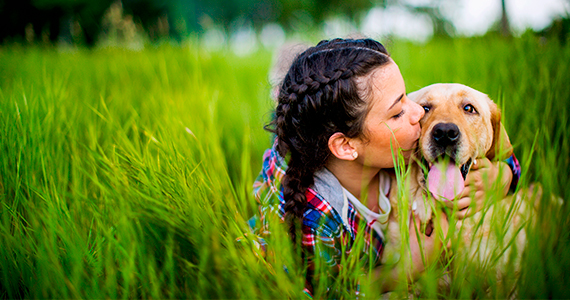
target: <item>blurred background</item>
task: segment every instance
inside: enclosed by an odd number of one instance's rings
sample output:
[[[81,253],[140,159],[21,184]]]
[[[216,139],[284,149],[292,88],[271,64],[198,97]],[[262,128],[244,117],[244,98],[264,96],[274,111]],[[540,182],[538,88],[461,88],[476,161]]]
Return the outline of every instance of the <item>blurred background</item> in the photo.
[[[538,2],[530,0],[358,0],[347,1],[330,0],[235,0],[231,1],[171,0],[26,0],[18,1],[0,0],[0,40],[4,43],[38,43],[65,46],[124,46],[135,49],[142,47],[148,42],[173,41],[182,41],[188,38],[199,38],[205,48],[214,49],[229,47],[238,54],[248,54],[261,47],[271,48],[283,44],[286,39],[315,35],[321,37],[344,36],[357,32],[373,38],[383,39],[393,37],[419,42],[425,42],[434,37],[477,36],[495,32],[505,36],[520,35],[528,30],[547,35],[556,35],[565,40],[570,29],[569,20],[570,0],[543,0]]]

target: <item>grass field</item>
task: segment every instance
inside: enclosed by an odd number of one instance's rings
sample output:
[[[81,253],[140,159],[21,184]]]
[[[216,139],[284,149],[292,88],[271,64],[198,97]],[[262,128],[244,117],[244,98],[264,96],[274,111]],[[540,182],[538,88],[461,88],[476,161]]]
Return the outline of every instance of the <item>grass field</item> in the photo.
[[[275,255],[266,263],[250,249],[234,242],[246,229],[245,222],[256,208],[250,187],[261,166],[261,155],[272,139],[261,127],[269,120],[271,107],[267,76],[272,54],[264,50],[247,57],[237,57],[228,52],[206,53],[191,43],[184,46],[150,46],[139,52],[117,49],[80,50],[73,52],[13,46],[0,49],[0,298],[302,298],[303,270],[295,260],[292,248],[278,226],[270,246]],[[391,41],[387,46],[404,75],[409,92],[434,82],[460,82],[485,92],[503,108],[503,120],[523,169],[521,188],[540,181],[546,194],[570,200],[569,169],[570,46],[525,34],[521,39],[505,40],[492,37],[433,41],[423,46]],[[570,205],[553,206],[544,201],[537,213],[538,226],[529,228],[529,244],[523,260],[522,276],[515,278],[519,298],[565,298],[570,281]],[[449,291],[436,291],[435,286],[440,269],[433,267],[421,280],[423,297],[459,298],[508,297],[509,290],[497,287],[492,271],[474,269],[457,277]],[[377,290],[361,278],[365,295],[376,299]],[[408,296],[405,284],[395,295]]]

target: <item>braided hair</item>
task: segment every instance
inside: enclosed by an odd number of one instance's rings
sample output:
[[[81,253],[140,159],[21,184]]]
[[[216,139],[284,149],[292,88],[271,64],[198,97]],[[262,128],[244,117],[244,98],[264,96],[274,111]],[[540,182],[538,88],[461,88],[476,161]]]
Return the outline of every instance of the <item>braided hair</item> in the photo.
[[[370,39],[334,39],[329,41],[324,41],[298,55],[292,64],[280,87],[274,119],[266,128],[277,135],[277,150],[283,158],[289,155],[288,167],[282,182],[285,205],[285,219],[288,224],[291,237],[296,243],[296,232],[302,218],[307,202],[305,194],[307,189],[314,184],[314,173],[324,167],[331,153],[328,147],[328,140],[334,133],[339,132],[350,138],[364,137],[364,121],[369,109],[366,99],[371,91],[367,86],[366,76],[379,67],[387,64],[391,61],[385,47],[378,42]]]

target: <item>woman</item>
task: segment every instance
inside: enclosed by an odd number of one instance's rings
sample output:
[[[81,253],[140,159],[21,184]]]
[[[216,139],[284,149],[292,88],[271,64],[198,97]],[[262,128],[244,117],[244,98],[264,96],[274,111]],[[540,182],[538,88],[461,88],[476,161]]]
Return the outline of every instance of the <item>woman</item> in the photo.
[[[399,151],[407,162],[416,145],[420,132],[419,121],[425,113],[421,107],[407,98],[403,79],[398,67],[381,44],[371,39],[348,40],[337,39],[322,42],[298,55],[292,64],[279,90],[275,118],[267,128],[276,134],[275,145],[265,153],[263,169],[254,186],[254,191],[260,203],[262,218],[273,210],[289,225],[289,234],[295,243],[300,244],[311,271],[316,258],[326,261],[330,275],[334,277],[347,255],[359,255],[376,267],[380,261],[384,243],[383,230],[390,213],[388,198],[390,181],[395,179],[389,170],[394,168],[394,158]],[[407,276],[412,279],[423,271],[422,250],[428,263],[436,259],[441,243],[437,234],[420,235],[420,242],[415,234],[410,234],[411,264]],[[483,188],[480,171],[470,172],[466,185]],[[486,161],[481,164],[491,179],[498,179],[498,166]],[[365,247],[359,251],[351,251],[359,232],[364,237]],[[382,282],[384,290],[392,289],[395,274]],[[459,201],[459,209],[469,206],[472,200],[467,197]],[[513,177],[510,173],[501,177],[507,188]],[[447,232],[447,219],[442,219],[438,227]],[[410,233],[416,232],[418,222],[410,222]],[[310,292],[316,280],[307,280],[307,287]],[[471,195],[470,190],[466,188],[465,195]]]

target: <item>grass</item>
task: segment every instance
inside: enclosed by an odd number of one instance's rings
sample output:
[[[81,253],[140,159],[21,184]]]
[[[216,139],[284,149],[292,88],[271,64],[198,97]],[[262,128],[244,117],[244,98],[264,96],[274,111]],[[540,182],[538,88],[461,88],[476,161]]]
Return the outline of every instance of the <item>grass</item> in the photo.
[[[68,53],[34,47],[7,46],[0,48],[0,298],[302,298],[303,269],[280,225],[269,243],[274,254],[266,263],[249,248],[234,241],[246,231],[245,221],[256,210],[250,187],[260,167],[262,152],[272,141],[262,127],[270,118],[269,85],[266,78],[272,55],[264,50],[248,57],[237,57],[228,52],[206,53],[192,45],[150,47],[140,52],[116,49],[80,50]],[[510,41],[491,37],[434,41],[422,46],[397,41],[387,45],[405,78],[409,92],[435,82],[461,82],[485,92],[503,108],[503,120],[523,169],[521,188],[540,181],[546,194],[569,199],[569,133],[570,76],[567,72],[570,48],[555,40],[543,40],[527,35]],[[537,213],[538,226],[529,228],[529,244],[523,260],[523,270],[517,285],[520,298],[565,298],[565,287],[570,284],[570,248],[568,203],[556,208],[544,201]],[[443,268],[433,265],[415,286],[423,286],[421,296],[449,298],[476,297],[505,297],[508,291],[499,289],[488,271],[473,267],[459,276],[447,292],[434,288]],[[375,286],[360,278],[365,295],[375,297]],[[347,270],[343,282],[355,281],[357,270]],[[395,295],[408,296],[405,285]]]

